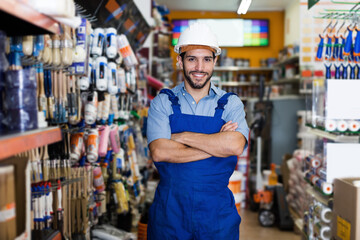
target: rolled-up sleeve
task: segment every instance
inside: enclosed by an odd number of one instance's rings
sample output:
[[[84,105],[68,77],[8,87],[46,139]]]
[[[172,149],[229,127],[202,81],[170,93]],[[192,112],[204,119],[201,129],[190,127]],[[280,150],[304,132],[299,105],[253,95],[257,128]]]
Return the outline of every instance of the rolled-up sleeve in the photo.
[[[248,144],[249,130],[249,128],[245,118],[245,115],[244,106],[242,102],[239,97],[235,96],[230,96],[228,102],[225,106],[225,108],[223,116],[223,120],[227,122],[231,120],[231,121],[239,123],[238,124],[238,128],[235,130],[239,132],[245,137],[246,141],[246,143],[244,149],[246,149]]]
[[[147,127],[147,136],[148,144],[157,139],[163,138],[167,139],[171,139],[171,130],[169,122],[169,116],[172,112],[170,102],[167,98],[169,98],[164,94],[160,94],[152,100],[150,106],[148,114]]]

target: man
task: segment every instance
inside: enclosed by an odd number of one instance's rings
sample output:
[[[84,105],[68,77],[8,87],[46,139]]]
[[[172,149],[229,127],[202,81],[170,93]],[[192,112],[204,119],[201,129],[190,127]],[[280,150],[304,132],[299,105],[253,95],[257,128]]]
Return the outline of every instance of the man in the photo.
[[[211,240],[239,240],[239,225],[241,220],[236,209],[233,195],[227,187],[229,179],[237,164],[237,155],[240,155],[247,144],[248,128],[245,119],[243,104],[237,96],[218,89],[210,81],[218,56],[221,52],[215,36],[205,24],[194,23],[181,34],[178,43],[175,47],[175,52],[179,53],[177,60],[184,73],[185,81],[171,90],[165,89],[153,100],[149,109],[147,135],[151,155],[160,175],[160,181],[156,191],[154,201],[149,211],[148,239],[155,240],[177,239],[182,240],[198,239]]]

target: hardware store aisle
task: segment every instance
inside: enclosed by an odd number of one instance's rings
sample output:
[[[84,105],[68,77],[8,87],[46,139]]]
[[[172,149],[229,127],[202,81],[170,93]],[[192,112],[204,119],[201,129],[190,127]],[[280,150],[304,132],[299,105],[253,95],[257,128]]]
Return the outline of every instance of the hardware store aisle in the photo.
[[[247,209],[241,209],[241,216],[242,220],[240,226],[240,240],[260,240],[264,239],[269,240],[300,240],[302,235],[298,235],[293,232],[289,231],[283,231],[279,230],[279,228],[275,226],[270,228],[261,227],[258,221],[258,213]]]

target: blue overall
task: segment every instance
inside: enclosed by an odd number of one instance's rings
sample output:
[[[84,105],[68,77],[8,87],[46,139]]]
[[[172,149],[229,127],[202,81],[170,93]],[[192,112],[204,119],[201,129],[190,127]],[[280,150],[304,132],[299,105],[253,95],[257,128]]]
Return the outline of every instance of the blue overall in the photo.
[[[230,177],[234,170],[237,163],[237,156],[231,156],[226,158],[212,157],[202,160],[186,163],[179,163],[157,162],[155,164],[160,175],[160,181],[156,191],[154,201],[149,210],[148,237],[149,240],[234,240],[239,240],[239,226],[241,219],[237,211],[233,195],[228,186]],[[178,97],[169,89],[164,89],[159,93],[164,93],[168,95],[172,104],[173,114],[169,116],[171,131],[172,134],[187,131],[208,134],[218,133],[225,122],[221,117],[229,96],[234,93],[227,93],[220,98],[213,117],[182,114],[178,101]]]

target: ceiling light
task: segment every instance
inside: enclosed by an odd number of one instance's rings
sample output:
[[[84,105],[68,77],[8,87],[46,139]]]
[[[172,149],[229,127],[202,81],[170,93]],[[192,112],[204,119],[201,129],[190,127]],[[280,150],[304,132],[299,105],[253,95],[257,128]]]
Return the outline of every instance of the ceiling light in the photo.
[[[250,6],[251,2],[251,0],[241,0],[241,2],[237,11],[237,14],[246,14]]]

